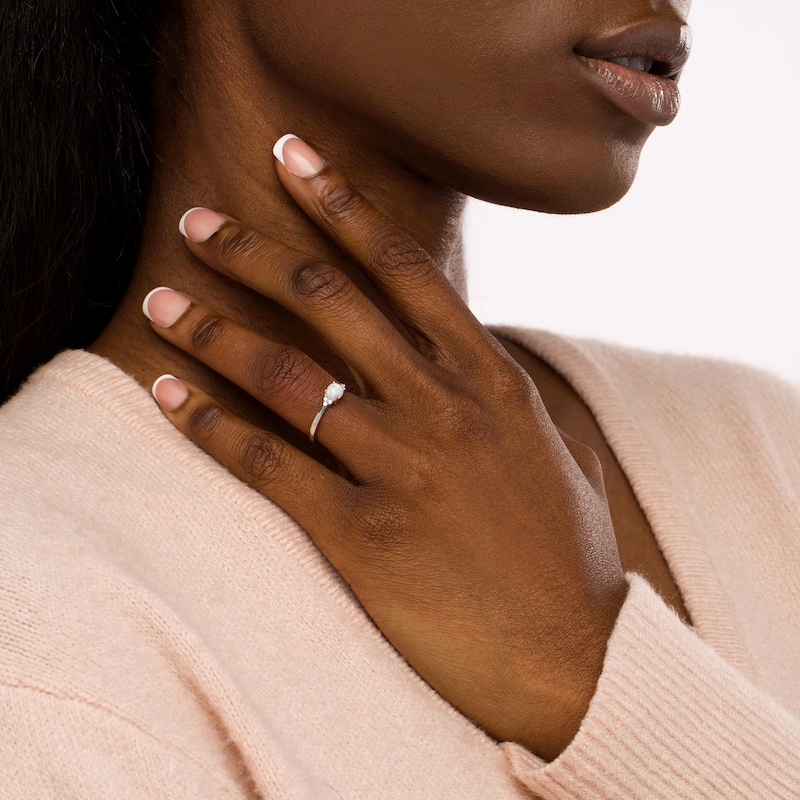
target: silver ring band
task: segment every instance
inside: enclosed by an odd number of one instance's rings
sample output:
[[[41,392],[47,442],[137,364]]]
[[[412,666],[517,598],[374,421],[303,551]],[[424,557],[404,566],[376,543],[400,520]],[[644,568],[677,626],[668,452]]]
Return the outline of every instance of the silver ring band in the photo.
[[[309,437],[312,444],[315,440],[315,435],[321,419],[326,410],[341,399],[346,389],[345,384],[334,381],[326,389],[323,398],[322,406],[316,415],[311,425],[309,432]]]

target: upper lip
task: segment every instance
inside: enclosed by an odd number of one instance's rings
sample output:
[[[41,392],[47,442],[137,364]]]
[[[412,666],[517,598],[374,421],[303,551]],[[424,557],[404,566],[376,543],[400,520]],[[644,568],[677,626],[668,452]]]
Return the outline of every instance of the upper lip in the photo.
[[[636,22],[614,30],[584,39],[574,47],[575,54],[588,58],[605,60],[628,57],[644,57],[655,62],[652,70],[654,74],[675,78],[683,68],[690,54],[691,42],[691,31],[689,26],[665,17],[659,17]]]

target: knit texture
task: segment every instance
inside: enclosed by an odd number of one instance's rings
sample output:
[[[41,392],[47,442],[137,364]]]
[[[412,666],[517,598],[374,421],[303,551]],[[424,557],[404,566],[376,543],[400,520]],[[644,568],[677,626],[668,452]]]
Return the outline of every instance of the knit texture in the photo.
[[[800,448],[800,397],[793,388],[755,370],[714,361],[658,356],[540,333],[503,330],[566,376],[588,403],[635,490],[687,604],[696,629],[686,628],[641,577],[630,575],[631,589],[612,637],[596,695],[576,739],[554,763],[546,764],[516,744],[496,743],[428,687],[386,641],[309,537],[275,505],[243,485],[166,422],[145,390],[107,361],[79,350],[62,354],[38,371],[0,415],[0,798],[533,798],[794,798],[800,795]]]

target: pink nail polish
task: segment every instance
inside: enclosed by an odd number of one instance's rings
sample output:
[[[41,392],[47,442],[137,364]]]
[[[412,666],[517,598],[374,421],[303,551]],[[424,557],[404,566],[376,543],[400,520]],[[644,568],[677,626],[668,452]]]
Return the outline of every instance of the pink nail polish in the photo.
[[[291,173],[302,178],[310,178],[319,174],[326,165],[324,160],[305,142],[293,134],[286,134],[278,140],[273,148],[274,155],[286,168]]]
[[[147,294],[143,302],[142,310],[146,317],[160,327],[170,327],[184,314],[191,304],[189,298],[177,292],[166,287],[158,287]]]
[[[226,221],[224,217],[211,209],[200,207],[195,207],[186,212],[182,217],[179,223],[179,230],[184,237],[195,243],[202,243],[208,240]]]
[[[152,389],[152,394],[163,410],[170,412],[177,410],[187,398],[189,393],[187,387],[171,374],[165,374],[158,378],[154,383]]]

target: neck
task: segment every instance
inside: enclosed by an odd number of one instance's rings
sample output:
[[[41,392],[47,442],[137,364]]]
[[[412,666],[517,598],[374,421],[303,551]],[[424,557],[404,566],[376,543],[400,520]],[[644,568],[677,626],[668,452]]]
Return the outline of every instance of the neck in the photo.
[[[90,350],[107,357],[147,387],[161,373],[170,372],[198,384],[239,415],[263,425],[274,423],[243,394],[198,362],[162,341],[151,329],[141,312],[141,301],[150,289],[162,284],[181,291],[263,335],[298,346],[334,374],[347,378],[345,365],[341,365],[315,333],[272,302],[216,274],[191,256],[176,228],[185,209],[200,205],[220,210],[307,254],[335,265],[354,277],[369,295],[375,291],[359,275],[359,271],[296,206],[276,178],[271,146],[283,133],[293,132],[305,139],[342,172],[383,213],[423,245],[463,294],[465,285],[461,232],[463,196],[434,184],[390,157],[382,144],[386,136],[346,112],[322,103],[318,98],[303,96],[272,71],[232,23],[217,19],[212,43],[206,30],[192,30],[205,22],[184,18],[181,48],[183,75],[179,83],[163,68],[156,76],[154,94],[154,173],[139,255],[132,281],[115,316]]]

